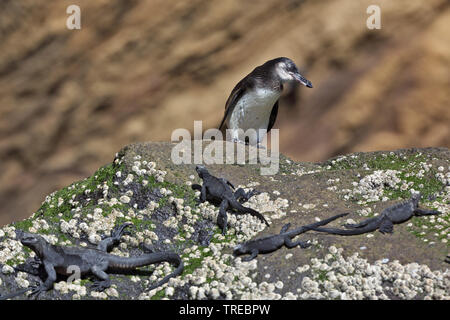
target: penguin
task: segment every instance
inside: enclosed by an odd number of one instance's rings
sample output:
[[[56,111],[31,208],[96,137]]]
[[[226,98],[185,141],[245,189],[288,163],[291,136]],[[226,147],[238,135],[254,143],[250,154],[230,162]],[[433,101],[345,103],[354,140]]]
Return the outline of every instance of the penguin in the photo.
[[[233,89],[226,102],[224,115],[219,127],[223,134],[227,128],[231,131],[231,141],[259,146],[266,133],[270,131],[275,123],[278,111],[278,101],[281,95],[283,89],[283,85],[294,83],[299,83],[309,88],[313,88],[312,83],[300,74],[295,64],[291,59],[284,57],[280,57],[268,61],[256,68],[239,82]],[[252,129],[256,130],[256,136],[248,137],[243,135],[248,129]],[[266,131],[260,132],[261,128]]]

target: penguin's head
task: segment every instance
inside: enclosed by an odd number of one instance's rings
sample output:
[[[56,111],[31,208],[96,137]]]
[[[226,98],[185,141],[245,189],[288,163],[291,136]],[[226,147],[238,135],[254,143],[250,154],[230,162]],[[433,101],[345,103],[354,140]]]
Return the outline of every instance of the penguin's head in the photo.
[[[277,77],[278,76],[282,83],[291,82],[298,82],[302,84],[307,87],[311,88],[313,87],[311,81],[307,80],[304,76],[300,74],[294,62],[290,58],[282,57],[272,60],[274,62],[274,71]]]

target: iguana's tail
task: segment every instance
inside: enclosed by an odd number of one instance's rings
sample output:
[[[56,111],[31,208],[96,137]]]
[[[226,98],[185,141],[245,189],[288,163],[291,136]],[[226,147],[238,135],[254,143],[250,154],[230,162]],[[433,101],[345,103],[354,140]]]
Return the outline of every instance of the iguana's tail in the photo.
[[[27,292],[28,291],[33,289],[32,287],[28,287],[21,290],[5,295],[0,295],[0,301],[10,299],[23,294]]]
[[[347,236],[363,234],[369,232],[376,230],[379,226],[377,223],[377,221],[373,221],[373,223],[370,223],[363,227],[361,227],[349,229],[327,228],[323,228],[317,227],[311,225],[309,226],[304,226],[309,230],[310,230],[332,234]]]
[[[303,226],[300,227],[291,231],[286,232],[287,235],[294,236],[305,232],[311,230],[317,231],[320,228],[317,228],[317,227],[325,225],[337,219],[345,216],[349,214],[350,213],[342,213],[331,217],[311,224]]]
[[[151,290],[160,286],[169,281],[170,278],[175,277],[179,275],[183,272],[184,268],[184,266],[183,262],[181,258],[178,254],[170,252],[165,252],[161,253],[164,254],[164,259],[158,262],[162,262],[165,261],[173,264],[177,267],[176,268],[172,273],[166,276],[161,280],[155,284],[151,285],[147,290]],[[156,254],[158,253],[153,253]]]
[[[170,278],[180,275],[184,269],[184,265],[182,260],[180,256],[173,252],[156,252],[154,253],[144,254],[140,256],[131,258],[127,257],[121,257],[109,255],[109,268],[113,269],[122,270],[129,270],[145,266],[156,263],[167,262],[174,264],[176,268],[173,272],[165,277],[154,285],[150,286],[148,290],[151,290],[169,281]]]
[[[368,226],[364,227],[355,229],[347,229],[327,228],[309,228],[309,230],[326,233],[340,235],[347,236],[363,234],[372,231],[376,230],[376,228],[368,228]]]
[[[233,208],[237,210],[241,213],[247,213],[258,218],[268,226],[269,226],[269,224],[262,214],[251,208],[243,206],[243,205],[236,200],[229,200],[230,203]]]

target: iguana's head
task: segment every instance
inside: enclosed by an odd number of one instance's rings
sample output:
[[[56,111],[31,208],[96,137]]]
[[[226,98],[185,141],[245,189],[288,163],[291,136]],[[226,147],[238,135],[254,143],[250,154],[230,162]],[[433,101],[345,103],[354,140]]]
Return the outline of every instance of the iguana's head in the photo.
[[[247,253],[247,249],[244,243],[242,243],[237,245],[236,245],[233,250],[233,255],[236,256],[242,255]]]
[[[418,207],[420,199],[421,199],[421,195],[420,192],[416,192],[418,193],[412,193],[411,197],[411,201],[412,201],[414,206],[417,207]]]
[[[201,179],[202,177],[203,179],[204,174],[207,174],[208,172],[206,168],[207,167],[205,167],[201,165],[197,165],[196,167],[196,171]]]
[[[47,242],[44,238],[36,234],[29,233],[25,232],[20,232],[18,235],[22,244],[27,247],[28,247],[32,250],[40,257],[41,257],[45,246]]]

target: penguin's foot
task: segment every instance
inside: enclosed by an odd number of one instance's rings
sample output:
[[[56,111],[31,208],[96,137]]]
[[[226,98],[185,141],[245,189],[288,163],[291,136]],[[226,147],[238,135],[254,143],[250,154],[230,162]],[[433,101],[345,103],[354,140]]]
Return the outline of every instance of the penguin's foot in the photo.
[[[238,143],[246,145],[246,142],[243,141],[236,138],[233,138],[231,141],[235,143]]]

